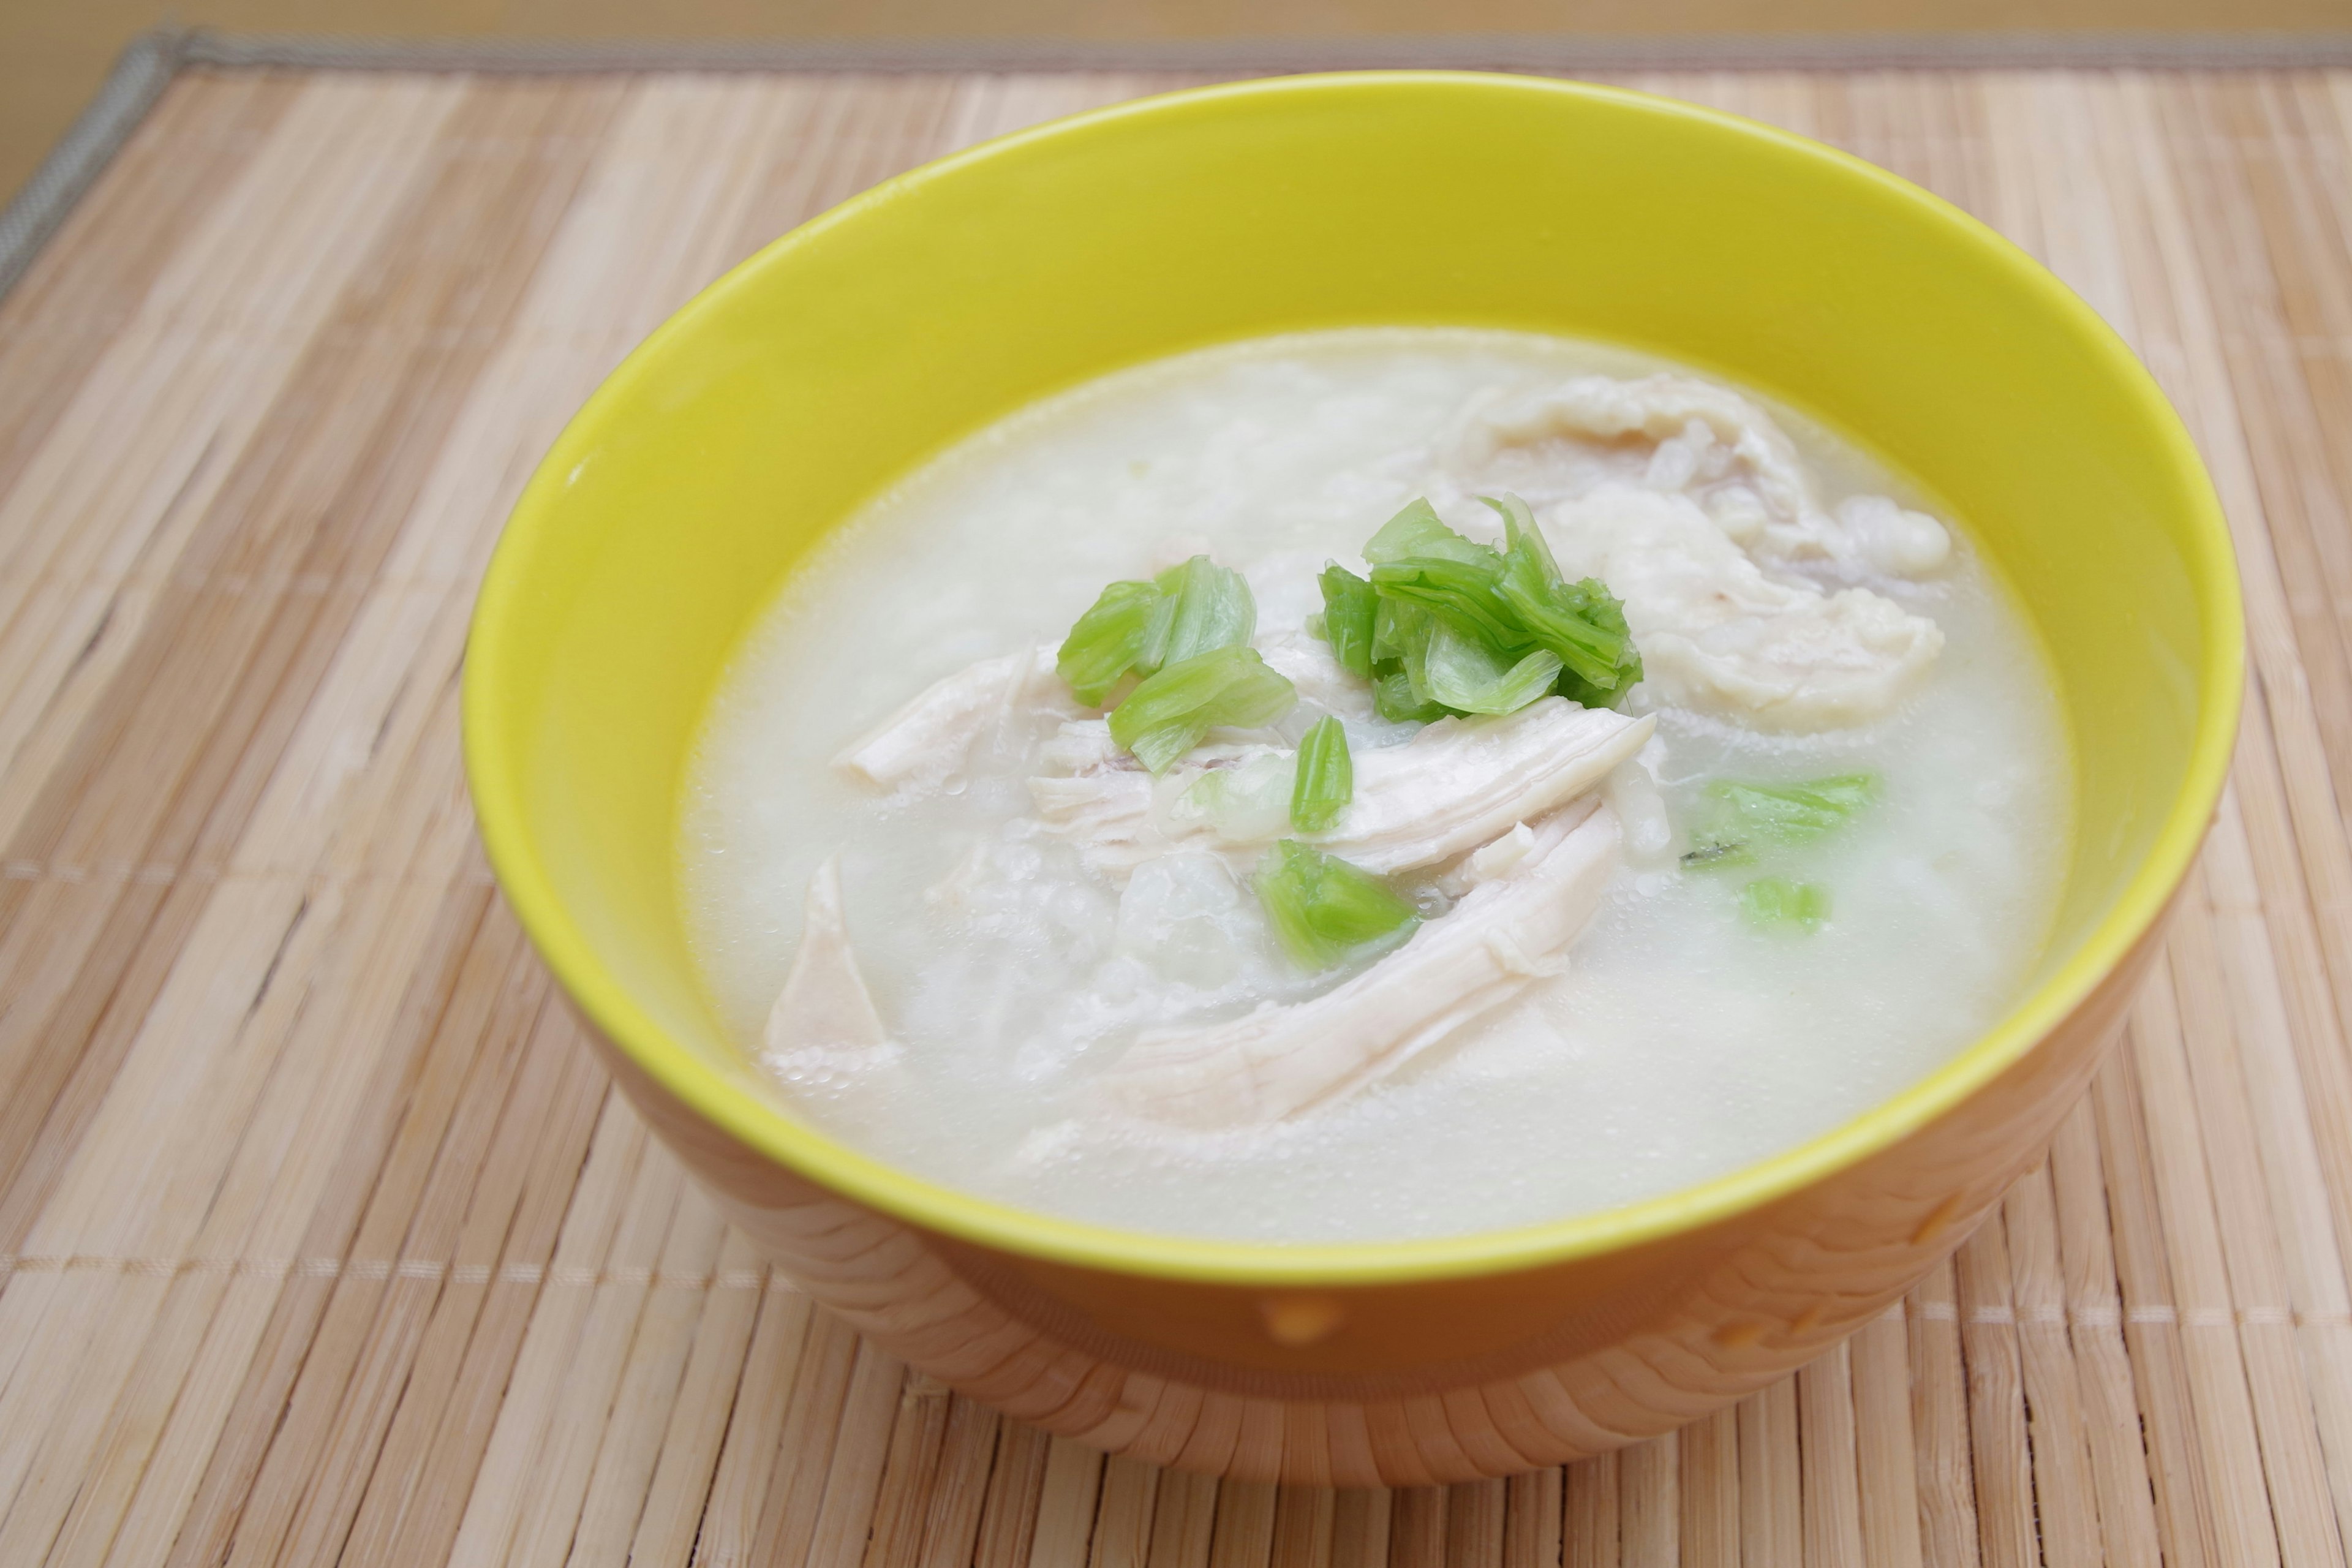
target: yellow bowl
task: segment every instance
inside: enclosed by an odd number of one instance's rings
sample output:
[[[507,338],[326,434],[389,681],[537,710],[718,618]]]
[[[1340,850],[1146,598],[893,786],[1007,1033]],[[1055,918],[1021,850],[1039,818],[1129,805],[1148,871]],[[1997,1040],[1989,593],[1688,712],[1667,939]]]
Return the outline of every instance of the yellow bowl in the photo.
[[[1951,1248],[2041,1152],[2111,1039],[2223,784],[2241,699],[2242,631],[2227,529],[2188,437],[2147,374],[2090,310],[2024,255],[1949,205],[1858,160],[1753,123],[1630,92],[1499,75],[1388,73],[1276,79],[1141,100],[1007,138],[897,178],[783,237],[709,289],[651,337],[589,402],[545,459],[509,521],[478,605],[463,693],[467,765],[483,836],[503,889],[622,1084],[652,1125],[800,1285],[890,1351],[1021,1417],[1125,1454],[1251,1479],[1397,1486],[1496,1475],[1562,1461],[1670,1429],[1802,1363],[1884,1308]],[[1911,1090],[1803,1147],[1672,1196],[1510,1232],[1388,1244],[1279,1247],[1131,1234],[1019,1211],[891,1169],[792,1115],[727,1039],[702,994],[681,932],[674,836],[681,765],[730,652],[823,532],[941,447],[1035,397],[1139,360],[1245,336],[1375,322],[1468,324],[1596,337],[1662,353],[1762,388],[1864,441],[1948,502],[2014,584],[2053,657],[2079,754],[2078,821],[2050,962],[2001,1024]]]

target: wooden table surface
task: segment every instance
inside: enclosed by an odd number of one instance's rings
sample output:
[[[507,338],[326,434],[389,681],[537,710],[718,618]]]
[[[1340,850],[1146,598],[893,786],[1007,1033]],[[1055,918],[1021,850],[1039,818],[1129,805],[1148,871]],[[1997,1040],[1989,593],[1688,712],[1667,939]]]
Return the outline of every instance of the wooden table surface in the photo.
[[[2352,769],[2352,72],[1714,73],[1637,80],[1838,142],[1971,207],[2049,261],[2135,343],[2196,430],[2233,520],[2246,569],[2254,675],[2234,783],[2126,1048],[1997,1218],[1901,1307],[1799,1376],[1673,1438],[1521,1480],[1395,1494],[1221,1486],[1049,1442],[902,1372],[765,1272],[607,1088],[486,876],[462,790],[455,691],[472,588],[514,493],[562,421],[623,352],[706,279],[791,225],[887,174],[956,144],[1177,81],[1108,73],[537,77],[263,72],[184,74],[0,310],[0,1564],[488,1563],[1615,1564],[2342,1563],[2352,1530],[2352,863],[2344,815]]]

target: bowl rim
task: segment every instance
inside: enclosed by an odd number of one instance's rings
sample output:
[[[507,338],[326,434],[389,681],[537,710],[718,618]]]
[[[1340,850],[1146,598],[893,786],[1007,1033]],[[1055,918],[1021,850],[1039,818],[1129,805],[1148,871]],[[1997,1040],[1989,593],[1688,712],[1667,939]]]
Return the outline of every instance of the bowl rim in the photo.
[[[461,699],[465,768],[488,861],[526,933],[590,1025],[663,1090],[739,1142],[825,1188],[931,1233],[1041,1261],[1164,1279],[1255,1287],[1374,1285],[1462,1279],[1528,1269],[1657,1243],[1764,1206],[1873,1156],[1956,1108],[2028,1055],[2095,993],[2158,924],[2200,846],[2232,761],[2244,677],[2244,631],[2237,568],[2227,521],[2189,433],[2147,370],[2103,319],[2043,266],[1983,223],[1914,184],[1843,151],[1731,113],[1627,89],[1502,73],[1452,70],[1381,70],[1276,77],[1150,95],[1029,127],[925,163],[863,192],[772,241],[701,291],[637,345],[571,419],[519,497],[488,563],[469,628]],[[1847,178],[1895,198],[1990,263],[2076,332],[2140,410],[2188,502],[2192,587],[2209,635],[2198,678],[2200,709],[2185,779],[2150,849],[2109,910],[2072,955],[1985,1034],[1911,1087],[1807,1142],[1694,1185],[1620,1206],[1507,1229],[1392,1241],[1268,1243],[1132,1231],[1057,1216],[967,1193],[865,1154],[743,1089],[660,1027],[604,968],[562,902],[528,833],[519,787],[521,731],[505,675],[533,559],[551,536],[561,493],[614,405],[653,371],[669,343],[778,258],[929,182],[1043,142],[1226,101],[1429,86],[1570,96],[1695,121],[1834,166]]]

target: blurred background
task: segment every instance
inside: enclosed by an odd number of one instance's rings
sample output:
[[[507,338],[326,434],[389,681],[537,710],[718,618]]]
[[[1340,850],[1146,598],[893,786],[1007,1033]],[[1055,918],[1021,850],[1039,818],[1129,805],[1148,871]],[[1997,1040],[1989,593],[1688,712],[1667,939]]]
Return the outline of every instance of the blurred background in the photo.
[[[1399,41],[1445,35],[1733,35],[2302,31],[2352,28],[2352,0],[1454,0],[1442,7],[1422,0],[0,0],[0,200],[18,187],[98,88],[114,58],[139,33],[158,26],[403,38],[751,39],[853,42],[1194,42],[1222,39],[1376,37]]]

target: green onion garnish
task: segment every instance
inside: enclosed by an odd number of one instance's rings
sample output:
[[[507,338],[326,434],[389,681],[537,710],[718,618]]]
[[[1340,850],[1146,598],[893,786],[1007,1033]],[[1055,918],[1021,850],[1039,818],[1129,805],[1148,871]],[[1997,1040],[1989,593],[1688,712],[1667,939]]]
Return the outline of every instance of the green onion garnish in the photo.
[[[1174,608],[1165,649],[1154,665],[1171,665],[1219,647],[1247,646],[1255,629],[1256,612],[1253,595],[1239,572],[1214,564],[1207,555],[1198,555],[1156,577],[1155,584],[1173,601]]]
[[[1423,700],[1414,695],[1409,677],[1400,670],[1379,678],[1374,686],[1374,707],[1379,717],[1391,723],[1427,723],[1451,716],[1451,710],[1436,703]]]
[[[1136,756],[1152,774],[1162,773],[1215,726],[1250,727],[1268,723],[1288,710],[1297,699],[1291,681],[1267,667],[1254,649],[1228,645],[1167,665],[1140,683],[1109,715],[1111,737]]]
[[[1814,930],[1830,917],[1830,899],[1826,889],[1817,883],[1798,883],[1778,876],[1752,879],[1742,888],[1738,896],[1742,912],[1751,923],[1767,930]]]
[[[1408,599],[1381,595],[1378,599],[1374,618],[1371,650],[1376,674],[1402,668],[1404,661],[1423,652],[1435,619],[1425,606]]]
[[[1499,498],[1479,498],[1504,518],[1507,539],[1504,568],[1497,584],[1500,595],[1533,640],[1559,658],[1566,672],[1559,689],[1586,706],[1604,705],[1642,679],[1642,666],[1623,618],[1622,605],[1596,578],[1566,583],[1528,506],[1517,497],[1507,494]]]
[[[1763,785],[1720,780],[1706,788],[1708,811],[1693,849],[1682,858],[1689,867],[1730,867],[1752,864],[1759,848],[1793,847],[1811,843],[1839,827],[1877,799],[1879,791],[1874,774],[1853,773],[1782,785]]]
[[[1504,517],[1507,548],[1500,552],[1465,538],[1445,525],[1424,498],[1410,503],[1384,524],[1364,548],[1372,570],[1369,583],[1333,564],[1322,576],[1326,609],[1316,629],[1329,642],[1339,661],[1376,683],[1376,710],[1390,720],[1512,711],[1552,690],[1589,707],[1612,703],[1640,679],[1643,672],[1619,604],[1597,580],[1566,583],[1527,505],[1515,496],[1484,500]],[[1364,589],[1371,595],[1370,644],[1363,653]]]
[[[1371,584],[1335,563],[1329,563],[1318,578],[1325,607],[1318,633],[1330,645],[1335,659],[1351,673],[1368,680],[1373,678],[1372,637],[1379,597]]]
[[[1283,946],[1303,967],[1323,969],[1375,942],[1399,940],[1419,923],[1412,905],[1382,882],[1350,864],[1288,838],[1277,842],[1255,880],[1255,889]]]
[[[1811,842],[1842,825],[1878,798],[1878,782],[1873,773],[1852,773],[1774,787],[1722,781],[1708,786],[1708,797],[1727,803],[1754,833],[1780,845],[1793,846]]]
[[[1110,584],[1075,625],[1057,655],[1057,672],[1084,703],[1098,705],[1126,675],[1149,676],[1161,668],[1219,647],[1246,646],[1255,631],[1256,614],[1254,597],[1242,575],[1201,555],[1162,573],[1152,582],[1120,581]]]
[[[1290,810],[1291,824],[1301,832],[1322,832],[1333,826],[1352,799],[1353,780],[1351,758],[1344,728],[1336,716],[1326,715],[1308,729],[1298,749]]]
[[[1496,552],[1464,537],[1443,522],[1426,498],[1416,498],[1388,521],[1365,546],[1364,558],[1376,567],[1417,559],[1446,559],[1475,566],[1494,558]]]
[[[1469,563],[1441,557],[1420,558],[1377,565],[1372,570],[1371,584],[1384,597],[1416,602],[1465,634],[1486,642],[1499,653],[1530,642],[1498,590],[1503,559],[1490,551],[1487,562]]]
[[[1551,691],[1561,671],[1560,659],[1548,649],[1537,648],[1509,664],[1488,645],[1464,637],[1448,623],[1436,624],[1417,661],[1409,658],[1405,668],[1416,689],[1433,702],[1463,713],[1501,714],[1516,711]]]
[[[1113,686],[1132,670],[1158,668],[1158,650],[1164,647],[1177,605],[1153,583],[1122,581],[1110,584],[1072,628],[1058,652],[1056,671],[1083,702],[1097,706]]]

